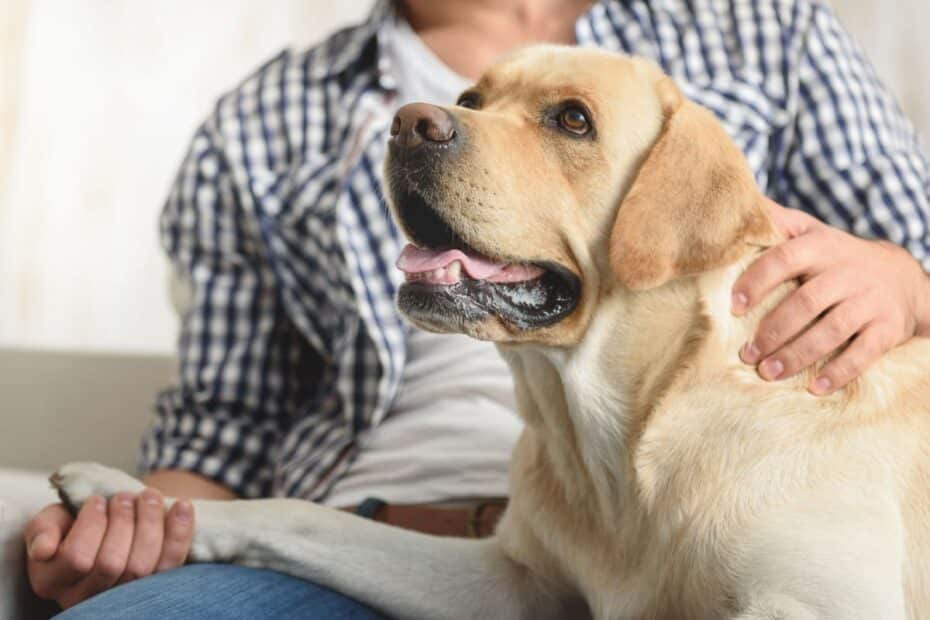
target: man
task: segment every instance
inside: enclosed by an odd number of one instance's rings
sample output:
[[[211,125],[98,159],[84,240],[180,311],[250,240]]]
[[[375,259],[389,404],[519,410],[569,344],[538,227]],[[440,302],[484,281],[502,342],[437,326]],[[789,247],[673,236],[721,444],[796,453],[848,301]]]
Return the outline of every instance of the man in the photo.
[[[239,567],[194,566],[163,572],[184,562],[195,517],[184,501],[165,516],[158,493],[219,498],[287,495],[378,514],[376,496],[395,504],[439,504],[454,512],[506,493],[506,462],[518,429],[505,368],[488,344],[412,330],[401,323],[391,301],[398,276],[391,267],[402,242],[381,204],[377,177],[393,109],[410,100],[450,101],[496,57],[516,47],[538,41],[596,45],[652,58],[674,77],[688,96],[715,112],[746,155],[760,184],[774,201],[772,214],[792,239],[760,258],[734,286],[733,312],[744,312],[781,281],[800,276],[804,286],[772,312],[740,354],[770,381],[784,378],[845,346],[810,385],[816,395],[839,389],[890,348],[916,334],[930,335],[930,283],[918,261],[930,266],[930,173],[912,130],[827,8],[814,0],[722,3],[696,0],[670,8],[643,1],[465,0],[408,0],[397,5],[382,1],[365,24],[337,34],[305,54],[282,53],[224,98],[198,132],[163,213],[162,232],[167,251],[192,291],[180,341],[181,385],[160,397],[156,422],[143,448],[150,492],[89,503],[73,521],[59,505],[46,508],[26,528],[30,578],[37,593],[71,608],[64,617],[223,617],[224,610],[252,619],[289,613],[311,617],[370,617],[374,614],[348,598],[281,575]],[[855,234],[894,242],[864,241],[777,204],[802,209]],[[397,522],[401,526],[425,529],[436,524]]]

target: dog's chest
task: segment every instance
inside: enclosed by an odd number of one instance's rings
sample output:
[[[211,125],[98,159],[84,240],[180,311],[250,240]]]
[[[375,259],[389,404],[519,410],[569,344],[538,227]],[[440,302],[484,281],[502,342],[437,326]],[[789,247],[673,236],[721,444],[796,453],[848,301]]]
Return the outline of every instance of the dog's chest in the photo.
[[[588,530],[556,537],[549,535],[555,562],[586,602],[594,620],[633,620],[663,618],[703,620],[718,620],[733,613],[735,609],[718,562],[693,556],[695,552],[707,547],[700,544],[688,544],[689,551],[682,552],[681,539],[670,541],[652,533],[636,535],[635,528],[619,524],[613,532]]]
[[[632,532],[617,544],[635,550],[635,555],[616,549],[613,562],[581,562],[576,569],[576,580],[581,585],[595,620],[624,620],[662,618],[705,620],[717,620],[735,611],[718,559],[696,557],[708,548],[697,542],[697,536],[689,543],[680,538],[673,541],[656,534],[645,534],[646,538],[637,539]],[[587,549],[586,558],[598,558],[596,549]]]
[[[510,503],[515,518],[499,534],[509,537],[514,529],[526,528],[532,532],[532,539],[519,538],[541,551],[530,563],[539,562],[537,570],[544,573],[552,566],[558,567],[557,581],[563,581],[584,598],[594,618],[600,620],[655,618],[707,619],[724,617],[730,608],[723,574],[724,558],[709,557],[717,547],[712,539],[721,534],[683,514],[671,512],[660,516],[646,514],[633,497],[617,503],[613,517],[604,518],[597,506],[578,498],[591,497],[590,493],[559,492],[545,455],[537,453],[533,458],[517,458],[515,486],[518,490]],[[525,440],[518,454],[527,448]]]

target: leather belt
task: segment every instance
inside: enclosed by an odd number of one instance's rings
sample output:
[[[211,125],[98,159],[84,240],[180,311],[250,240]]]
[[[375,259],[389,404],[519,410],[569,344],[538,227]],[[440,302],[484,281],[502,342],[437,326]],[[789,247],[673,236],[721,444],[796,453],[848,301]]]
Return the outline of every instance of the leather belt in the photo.
[[[506,509],[507,503],[506,498],[497,498],[478,500],[471,507],[460,508],[423,505],[389,504],[375,498],[368,498],[361,505],[342,509],[386,524],[431,535],[451,537],[484,538],[492,535],[500,518]]]

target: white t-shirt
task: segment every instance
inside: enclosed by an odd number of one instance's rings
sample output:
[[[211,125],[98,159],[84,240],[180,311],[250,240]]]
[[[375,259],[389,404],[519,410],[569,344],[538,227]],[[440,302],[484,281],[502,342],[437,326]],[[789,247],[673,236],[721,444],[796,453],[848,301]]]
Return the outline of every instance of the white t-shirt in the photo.
[[[523,426],[517,415],[512,376],[492,343],[478,341],[462,335],[434,334],[411,327],[408,338],[408,356],[400,388],[389,415],[378,427],[374,428],[349,471],[335,485],[323,503],[334,506],[354,506],[373,495],[390,503],[424,503],[458,499],[508,495],[508,465],[512,448]],[[398,106],[416,101],[450,104],[471,82],[453,72],[422,42],[404,18],[396,18],[386,48],[398,86]]]

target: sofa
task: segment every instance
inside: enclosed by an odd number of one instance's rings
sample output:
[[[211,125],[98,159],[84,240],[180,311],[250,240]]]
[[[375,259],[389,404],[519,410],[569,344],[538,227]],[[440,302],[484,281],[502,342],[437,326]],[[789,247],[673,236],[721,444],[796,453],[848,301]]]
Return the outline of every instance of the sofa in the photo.
[[[154,356],[18,350],[0,348],[0,524],[0,620],[18,620],[51,617],[56,607],[33,597],[24,571],[25,553],[22,531],[27,520],[44,506],[58,500],[47,481],[48,475],[61,463],[77,460],[93,460],[134,472],[139,440],[149,422],[155,393],[172,383],[176,363],[169,356]]]

